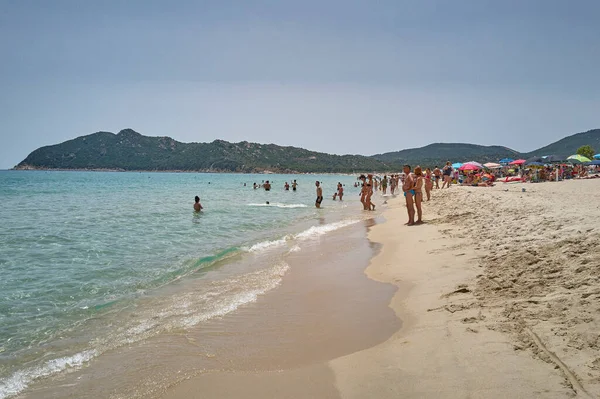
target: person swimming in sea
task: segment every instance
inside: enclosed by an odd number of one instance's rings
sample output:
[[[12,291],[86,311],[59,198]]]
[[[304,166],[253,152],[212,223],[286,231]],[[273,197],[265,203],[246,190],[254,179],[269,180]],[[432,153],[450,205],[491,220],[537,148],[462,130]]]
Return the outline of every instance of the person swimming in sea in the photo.
[[[285,191],[289,191],[290,186],[287,181],[286,183],[285,181],[285,183],[284,187]]]
[[[263,185],[264,190],[266,191],[270,191],[271,187],[271,185],[269,181],[267,180]]]
[[[292,185],[292,190],[295,191],[296,191],[297,187],[297,181],[295,180],[293,180]]]
[[[200,205],[200,200],[199,196],[195,196],[195,202],[193,206],[195,212],[200,212],[203,208],[201,204]]]

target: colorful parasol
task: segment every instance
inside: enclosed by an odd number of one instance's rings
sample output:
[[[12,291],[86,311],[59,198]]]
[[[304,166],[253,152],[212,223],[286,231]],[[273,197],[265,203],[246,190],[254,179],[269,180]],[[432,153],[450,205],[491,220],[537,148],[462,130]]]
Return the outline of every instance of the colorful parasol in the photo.
[[[592,161],[588,158],[579,154],[575,154],[568,157],[566,159],[572,163],[583,163],[590,162]]]

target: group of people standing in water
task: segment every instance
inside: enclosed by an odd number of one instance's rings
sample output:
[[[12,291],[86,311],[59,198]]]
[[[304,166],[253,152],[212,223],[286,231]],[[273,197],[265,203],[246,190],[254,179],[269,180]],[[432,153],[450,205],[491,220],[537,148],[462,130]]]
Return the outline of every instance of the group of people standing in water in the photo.
[[[374,192],[380,190],[384,196],[390,188],[390,194],[395,195],[397,190],[401,187],[406,203],[408,218],[407,226],[423,224],[422,214],[423,190],[427,201],[431,200],[431,192],[434,187],[440,189],[439,181],[443,179],[442,188],[450,187],[453,169],[449,162],[441,169],[436,166],[433,170],[426,168],[424,172],[419,165],[412,171],[410,165],[404,165],[402,174],[385,175],[381,178],[374,178],[373,174],[360,175],[354,187],[360,189],[360,200],[364,210],[373,211],[377,208],[372,199]],[[320,209],[323,199],[323,188],[320,182],[315,181],[316,193],[315,207]],[[344,195],[344,185],[339,181],[333,196],[333,200],[338,199],[342,202]],[[267,180],[259,184],[253,183],[253,189],[263,188],[266,192],[271,190],[271,183]],[[285,182],[284,191],[297,191],[298,182],[294,179],[291,185]],[[203,208],[196,196],[194,208],[197,213]]]

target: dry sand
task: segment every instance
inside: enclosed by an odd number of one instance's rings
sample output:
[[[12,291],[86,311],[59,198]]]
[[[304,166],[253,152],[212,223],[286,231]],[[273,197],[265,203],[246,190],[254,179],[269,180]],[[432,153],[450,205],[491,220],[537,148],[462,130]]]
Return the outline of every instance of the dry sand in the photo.
[[[403,226],[405,208],[395,199],[385,214],[388,223],[373,228],[369,238],[383,244],[383,250],[371,263],[366,273],[373,279],[396,283],[400,288],[391,305],[403,322],[403,328],[384,344],[330,361],[341,398],[541,398],[600,397],[600,225],[600,180],[536,184],[500,184],[492,188],[453,187],[449,190],[434,190],[434,201],[426,206],[425,213],[428,224],[411,228]]]
[[[369,239],[382,245],[382,249],[371,261],[366,273],[372,279],[397,285],[398,289],[389,306],[402,321],[402,327],[381,344],[333,359],[270,371],[205,374],[173,389],[164,397],[187,398],[482,398],[600,398],[600,244],[600,180],[537,184],[499,185],[492,188],[454,187],[433,192],[434,201],[425,205],[425,226],[405,227],[406,216],[402,197],[390,199],[384,215],[387,222],[371,228]],[[377,332],[378,322],[366,326]]]

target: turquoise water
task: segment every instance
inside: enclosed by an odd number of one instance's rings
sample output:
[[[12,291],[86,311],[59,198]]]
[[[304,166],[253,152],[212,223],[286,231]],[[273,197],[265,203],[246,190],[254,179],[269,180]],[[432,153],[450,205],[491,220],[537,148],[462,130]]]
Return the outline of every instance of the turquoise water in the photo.
[[[354,176],[260,175],[218,174],[0,171],[0,388],[0,399],[12,396],[24,390],[35,380],[84,364],[108,350],[175,329],[181,329],[230,312],[277,286],[286,270],[285,252],[301,250],[304,243],[363,218]],[[323,181],[325,198],[322,211],[314,208],[315,180]],[[344,203],[330,200],[338,180],[347,186]],[[254,190],[251,185],[267,179],[273,182],[272,191]],[[194,195],[199,195],[205,210],[197,215],[192,209]],[[299,180],[298,192],[283,191],[284,181]],[[193,292],[186,291],[186,281],[196,281]]]

